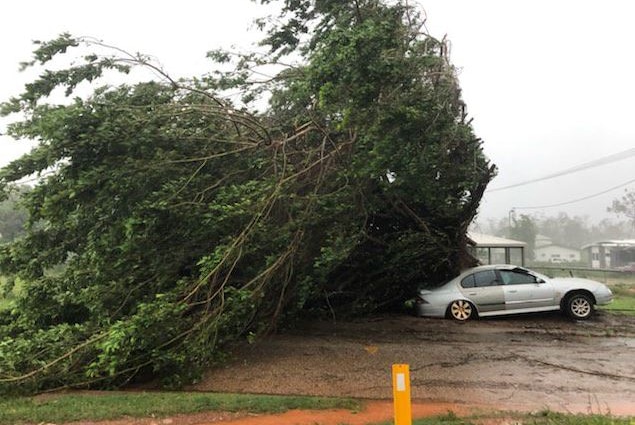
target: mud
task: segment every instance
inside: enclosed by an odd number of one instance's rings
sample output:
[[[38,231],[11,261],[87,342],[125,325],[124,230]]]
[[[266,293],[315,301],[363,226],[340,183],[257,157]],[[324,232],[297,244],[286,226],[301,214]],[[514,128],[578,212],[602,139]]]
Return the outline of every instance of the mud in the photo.
[[[390,316],[368,321],[340,322],[311,322],[254,344],[239,344],[233,350],[233,361],[225,366],[210,371],[201,382],[191,389],[210,391],[355,397],[389,401],[392,396],[390,370],[393,363],[410,364],[413,400],[421,404],[444,403],[459,406],[483,406],[504,410],[534,411],[544,409],[580,413],[610,413],[620,415],[635,415],[635,318],[601,313],[586,322],[572,322],[558,314],[536,315],[474,321],[465,323],[405,316]]]
[[[350,425],[359,425],[374,424],[392,420],[394,416],[392,402],[382,401],[371,401],[365,404],[363,411],[353,412],[346,410],[311,411],[303,410],[295,410],[276,415],[260,415],[248,418],[244,417],[226,423],[234,425],[305,425],[339,425],[343,424]],[[455,405],[438,403],[440,404],[413,404],[412,409],[412,417],[419,418],[440,415],[452,412],[459,414],[466,414],[471,413],[466,409]]]

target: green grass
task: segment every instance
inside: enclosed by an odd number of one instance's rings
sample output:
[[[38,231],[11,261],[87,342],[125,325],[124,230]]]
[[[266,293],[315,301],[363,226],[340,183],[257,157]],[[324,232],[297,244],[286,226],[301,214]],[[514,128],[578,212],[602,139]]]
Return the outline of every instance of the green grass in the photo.
[[[466,417],[462,418],[451,412],[445,415],[413,420],[413,425],[475,425],[483,423],[484,419],[499,418],[509,419],[509,423],[521,425],[635,425],[635,419],[631,418],[619,418],[608,415],[583,415],[563,414],[547,411],[533,414],[512,413],[500,412],[489,415],[481,415]],[[393,421],[380,423],[376,425],[392,425]]]
[[[543,274],[552,277],[569,277],[572,273],[574,277],[584,278],[601,282],[610,286],[622,284],[626,284],[635,285],[635,273],[630,272],[608,271],[600,270],[567,268],[566,266],[558,267],[552,267],[544,268],[539,266],[533,267],[529,266],[529,268]]]
[[[547,411],[529,415],[520,418],[522,425],[631,425],[635,424],[635,419],[631,418],[624,418],[614,417],[610,415],[598,415],[594,414],[590,415],[577,415],[557,413]]]
[[[458,417],[458,416],[451,412],[445,415],[427,418],[423,419],[419,419],[413,420],[413,425],[476,425],[468,419]]]
[[[605,306],[601,306],[600,308],[606,311],[617,313],[632,315],[635,315],[635,286],[626,284],[619,284],[617,285],[611,286],[614,296],[613,302]]]
[[[52,395],[44,397],[28,397],[0,400],[0,424],[43,423],[60,423],[84,420],[98,421],[127,417],[163,417],[176,414],[185,414],[209,411],[244,412],[257,413],[276,413],[294,409],[328,409],[341,408],[353,410],[360,410],[361,406],[360,402],[352,399],[290,396],[241,395],[235,394],[169,392],[143,392],[139,393],[127,392],[101,393],[94,394]]]

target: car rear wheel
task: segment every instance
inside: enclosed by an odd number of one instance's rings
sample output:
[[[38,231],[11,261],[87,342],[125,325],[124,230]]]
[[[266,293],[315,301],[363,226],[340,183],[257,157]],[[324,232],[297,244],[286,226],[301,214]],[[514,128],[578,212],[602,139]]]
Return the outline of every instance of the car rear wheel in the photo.
[[[463,300],[456,300],[451,303],[448,309],[448,313],[450,317],[456,320],[461,321],[465,321],[475,316],[474,308],[470,302]]]
[[[590,296],[582,293],[577,293],[579,294],[574,294],[567,298],[566,305],[566,313],[572,318],[578,320],[583,320],[587,319],[592,316],[594,310],[593,307],[593,302]]]

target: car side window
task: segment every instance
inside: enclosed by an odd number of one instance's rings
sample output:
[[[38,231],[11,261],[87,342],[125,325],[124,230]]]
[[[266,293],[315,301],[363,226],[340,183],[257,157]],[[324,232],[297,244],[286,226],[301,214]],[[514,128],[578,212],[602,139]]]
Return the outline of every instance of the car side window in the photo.
[[[530,274],[511,270],[499,270],[500,275],[502,280],[505,285],[528,284],[533,283],[537,283],[536,277]]]
[[[499,284],[498,279],[497,281],[497,276],[494,270],[487,270],[485,271],[477,272],[473,274],[475,286],[477,287],[481,287],[494,286]]]
[[[474,275],[470,275],[461,280],[461,286],[464,288],[473,288],[475,285],[474,279]]]

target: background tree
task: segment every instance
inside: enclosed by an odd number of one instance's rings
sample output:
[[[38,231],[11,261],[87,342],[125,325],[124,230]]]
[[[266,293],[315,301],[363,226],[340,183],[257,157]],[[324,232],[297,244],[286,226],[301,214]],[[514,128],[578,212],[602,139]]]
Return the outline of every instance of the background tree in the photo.
[[[510,238],[524,242],[527,244],[526,249],[526,255],[529,260],[534,260],[535,256],[535,240],[538,232],[537,227],[533,219],[529,216],[521,213],[518,218],[514,218],[512,226],[510,230]]]
[[[29,216],[26,236],[0,251],[0,270],[19,275],[26,283],[16,309],[0,312],[0,391],[29,392],[50,388],[122,385],[133,380],[157,377],[174,386],[190,380],[220,356],[219,348],[244,335],[260,335],[305,314],[366,314],[400,305],[420,284],[435,285],[475,260],[467,255],[465,231],[494,172],[471,128],[444,42],[425,35],[418,13],[404,2],[356,1],[288,1],[263,43],[271,49],[267,55],[209,52],[214,61],[234,64],[236,69],[177,81],[145,57],[66,35],[40,45],[28,66],[49,65],[75,46],[87,44],[96,51],[69,68],[47,70],[19,96],[2,105],[4,114],[23,113],[26,118],[8,128],[13,137],[40,140],[38,148],[0,171],[0,186],[6,187],[28,175],[41,175],[40,183],[25,198]],[[80,82],[94,82],[106,73],[141,66],[157,71],[164,79],[114,87],[96,86],[92,95],[63,104],[50,104],[50,92],[61,87],[69,96]],[[255,112],[258,96],[269,94],[269,107],[262,113]],[[220,95],[227,90],[242,92],[241,100],[228,101]],[[280,70],[272,78],[262,79],[262,66]],[[288,53],[302,59],[296,64],[281,64]]]
[[[591,231],[586,218],[577,216],[571,217],[563,211],[554,216],[538,216],[534,217],[537,227],[538,233],[548,236],[556,244],[574,248],[579,248],[587,243],[592,242]]]
[[[626,217],[630,221],[631,227],[631,234],[635,233],[635,192],[627,190],[625,194],[619,199],[614,200],[611,205],[611,206],[607,208],[607,211],[618,215],[618,217],[622,215]]]
[[[19,204],[22,197],[28,190],[26,186],[19,186],[16,190],[9,193],[4,201],[0,201],[0,243],[11,242],[17,237],[24,233],[24,226],[27,220],[27,210]]]
[[[613,219],[605,218],[596,223],[590,223],[589,217],[575,216],[571,217],[563,211],[554,216],[542,214],[534,214],[529,216],[535,225],[537,233],[549,237],[556,244],[575,248],[579,248],[586,244],[607,239],[623,239],[632,235],[631,223],[627,221],[617,221]],[[480,231],[503,237],[510,237],[509,218],[505,217],[498,219],[491,218],[479,224]]]
[[[610,219],[604,219],[590,228],[590,242],[603,240],[604,239],[624,239],[634,235],[631,223],[627,221],[618,221]]]

